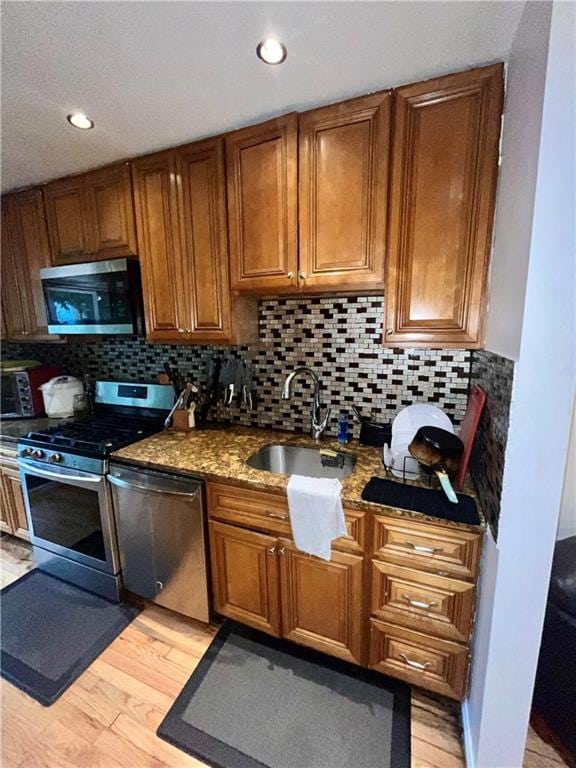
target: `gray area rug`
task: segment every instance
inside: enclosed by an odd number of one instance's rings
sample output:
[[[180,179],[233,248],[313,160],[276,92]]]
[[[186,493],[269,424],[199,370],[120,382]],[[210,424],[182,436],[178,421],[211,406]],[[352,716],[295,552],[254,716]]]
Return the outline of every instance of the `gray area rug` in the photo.
[[[410,768],[410,690],[408,686],[376,673],[263,634],[228,621],[221,629],[157,731],[160,737],[188,753],[218,768]]]
[[[1,590],[0,666],[1,676],[44,705],[49,706],[67,689],[138,614],[141,610],[133,605],[118,604],[69,584],[36,568]]]

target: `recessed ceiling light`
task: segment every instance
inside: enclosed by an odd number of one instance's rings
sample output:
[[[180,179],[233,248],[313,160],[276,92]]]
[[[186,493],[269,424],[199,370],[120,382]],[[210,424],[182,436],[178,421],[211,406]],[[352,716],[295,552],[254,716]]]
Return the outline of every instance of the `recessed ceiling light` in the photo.
[[[258,44],[256,51],[259,58],[263,61],[268,64],[274,65],[282,63],[287,58],[287,51],[285,45],[274,39],[266,39]]]
[[[67,119],[69,123],[73,126],[77,128],[86,130],[94,128],[94,122],[88,118],[85,114],[77,112],[67,115]]]

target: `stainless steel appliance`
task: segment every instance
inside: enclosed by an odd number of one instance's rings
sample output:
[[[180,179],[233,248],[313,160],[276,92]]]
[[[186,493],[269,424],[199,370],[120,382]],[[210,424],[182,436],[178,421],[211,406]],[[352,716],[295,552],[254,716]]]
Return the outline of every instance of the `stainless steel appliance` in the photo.
[[[119,599],[121,583],[119,562],[110,488],[106,480],[109,453],[159,431],[174,399],[173,389],[168,385],[161,385],[98,381],[95,388],[95,404],[93,417],[31,433],[18,441],[18,460],[35,559],[39,567],[73,583],[113,599]]]
[[[205,518],[203,500],[203,483],[199,480],[137,468],[113,462],[110,466],[108,480],[111,485],[123,582],[127,590],[168,608],[204,622],[210,620],[207,570]]]
[[[141,334],[143,330],[141,288],[138,262],[126,259],[111,260],[45,268],[40,270],[48,322],[48,333],[55,334]]]
[[[42,394],[38,387],[61,373],[61,369],[53,366],[39,366],[25,370],[18,370],[2,371],[0,384],[1,404],[1,418],[33,418],[44,414],[44,408]]]

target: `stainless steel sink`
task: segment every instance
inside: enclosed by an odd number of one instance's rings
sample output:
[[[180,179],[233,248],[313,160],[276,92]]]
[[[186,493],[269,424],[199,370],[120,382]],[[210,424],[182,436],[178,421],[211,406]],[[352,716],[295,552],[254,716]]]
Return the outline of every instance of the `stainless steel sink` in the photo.
[[[357,458],[349,454],[338,452],[336,457],[322,455],[319,449],[279,444],[265,446],[248,458],[247,464],[253,468],[269,472],[289,475],[294,474],[310,477],[344,479],[353,471]]]

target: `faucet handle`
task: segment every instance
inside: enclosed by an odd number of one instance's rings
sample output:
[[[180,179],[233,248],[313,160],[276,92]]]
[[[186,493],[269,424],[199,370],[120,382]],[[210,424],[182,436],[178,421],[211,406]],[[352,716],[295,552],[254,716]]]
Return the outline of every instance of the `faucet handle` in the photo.
[[[325,413],[324,417],[323,417],[318,425],[323,431],[326,428],[329,418],[331,414],[331,407],[327,407]]]

